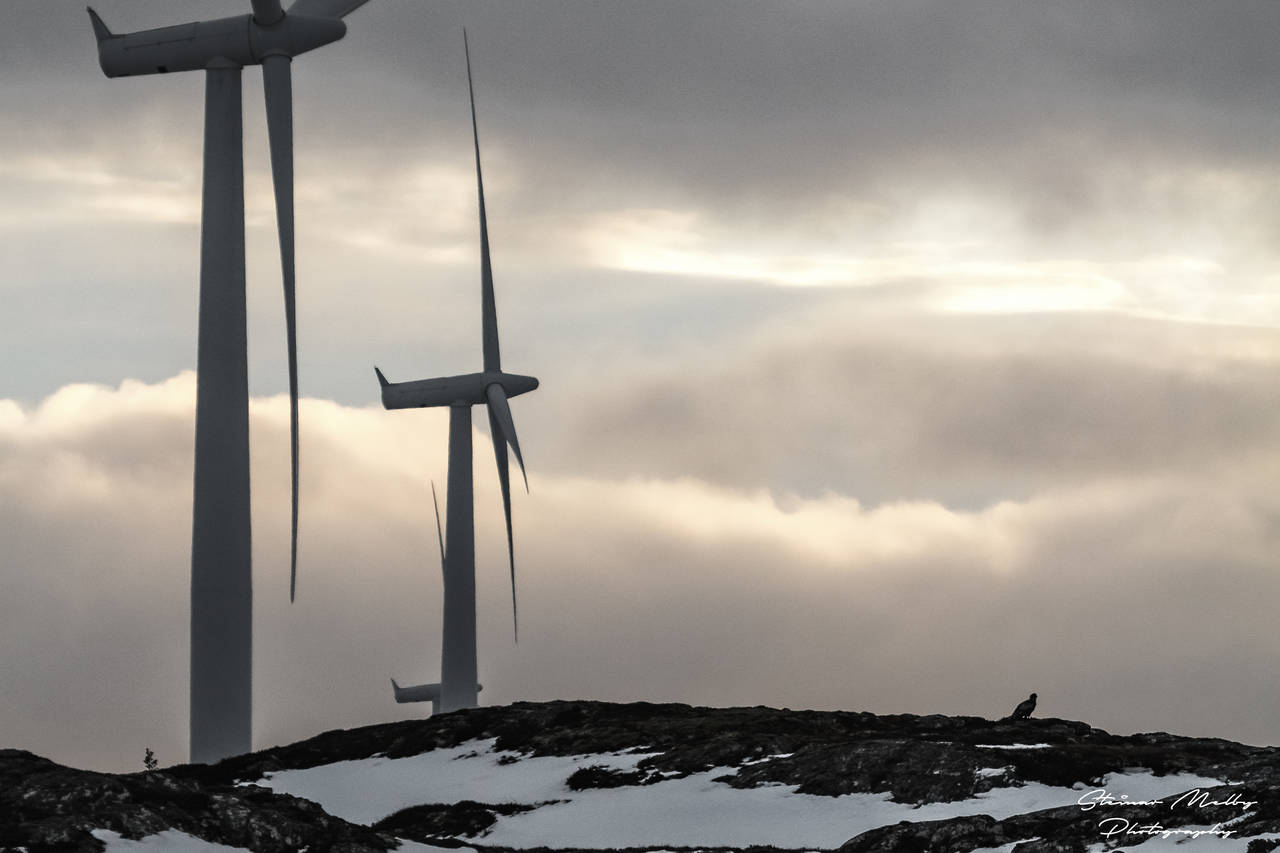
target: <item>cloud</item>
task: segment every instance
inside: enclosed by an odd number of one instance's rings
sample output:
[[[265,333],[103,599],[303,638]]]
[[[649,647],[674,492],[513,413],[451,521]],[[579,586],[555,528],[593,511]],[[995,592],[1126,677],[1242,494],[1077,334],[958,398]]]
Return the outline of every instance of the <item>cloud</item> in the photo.
[[[589,261],[618,268],[810,283],[958,273],[991,264],[1034,280],[1037,262],[1115,262],[1121,269],[1092,269],[1133,288],[1131,264],[1174,254],[1227,269],[1230,287],[1256,285],[1257,259],[1270,260],[1275,188],[1264,177],[1271,133],[1255,87],[1276,60],[1255,26],[1271,10],[1250,2],[1228,15],[1206,14],[1184,3],[1142,4],[1140,11],[1098,2],[1067,16],[1013,2],[913,2],[881,7],[820,3],[779,10],[773,4],[661,4],[657,7],[437,3],[424,33],[421,10],[407,3],[361,9],[342,43],[304,58],[297,91],[300,228],[368,248],[456,262],[458,237],[472,217],[468,127],[458,31],[469,22],[474,34],[482,129],[495,219],[507,218],[505,249],[523,262],[583,239]],[[81,13],[22,2],[15,11],[12,52],[33,79],[7,91],[6,160],[23,170],[34,156],[65,165],[92,152],[113,178],[162,167],[160,180],[87,200],[105,216],[189,218],[199,143],[199,78],[103,80],[94,63],[87,22]],[[256,72],[245,75],[251,215],[270,227],[268,167]],[[163,3],[103,7],[122,30],[173,20]],[[66,111],[42,109],[52,89],[82,90]],[[48,32],[51,50],[27,55],[31,31]],[[191,14],[231,13],[237,3],[193,5]],[[1136,301],[1155,296],[1159,281],[1143,285]],[[417,33],[411,50],[395,36]],[[901,249],[932,245],[929,255]],[[939,254],[940,245],[970,247]]]
[[[1270,706],[1265,668],[1280,648],[1267,637],[1277,582],[1267,568],[1277,538],[1273,456],[1215,465],[1210,472],[1114,477],[965,511],[920,498],[871,506],[835,491],[813,497],[674,477],[531,472],[532,494],[515,496],[515,519],[522,625],[520,645],[512,645],[500,511],[485,438],[477,435],[477,530],[482,680],[487,704],[523,698],[591,697],[997,715],[1032,688],[1044,697],[1045,711],[1122,729],[1165,728],[1258,740],[1277,736],[1251,709]],[[6,647],[3,724],[11,743],[76,764],[131,769],[148,745],[169,762],[184,758],[192,376],[185,373],[162,383],[66,387],[34,408],[0,405],[0,524],[6,544],[1,638]],[[421,709],[391,703],[387,679],[429,680],[437,677],[439,584],[428,480],[443,479],[444,419],[433,412],[392,413],[307,399],[303,406],[303,510],[299,601],[287,604],[287,402],[275,397],[253,400],[256,743],[292,740],[323,729],[417,716]],[[1215,666],[1229,652],[1233,668]]]
[[[1139,13],[1101,2],[1069,16],[1012,2],[912,2],[888,5],[664,3],[657,6],[463,3],[370,5],[357,12],[342,43],[299,59],[296,91],[300,344],[305,391],[352,404],[373,399],[369,362],[386,367],[474,363],[477,235],[468,119],[459,29],[470,24],[505,346],[535,340],[544,375],[573,372],[584,355],[613,374],[642,350],[684,350],[713,339],[728,351],[774,332],[823,295],[761,295],[763,287],[858,289],[863,300],[917,314],[1113,313],[1207,323],[1276,325],[1275,187],[1263,158],[1272,138],[1254,74],[1276,61],[1252,28],[1269,10],[1250,2],[1231,15],[1204,14],[1185,4],[1143,4]],[[1,94],[0,254],[7,262],[1,360],[39,365],[14,374],[5,393],[33,402],[72,381],[159,380],[193,364],[202,85],[197,74],[107,81],[96,67],[84,11],[21,0],[0,48],[16,81]],[[250,68],[245,85],[249,273],[254,390],[284,389],[278,259],[259,76]],[[100,10],[121,30],[174,20],[166,3],[109,3]],[[193,3],[189,14],[235,14],[238,2]]]
[[[794,309],[766,330],[729,348],[717,341],[636,362],[603,382],[591,373],[547,388],[558,421],[555,429],[542,429],[543,407],[530,406],[545,465],[588,471],[595,477],[685,476],[744,490],[762,484],[811,496],[830,490],[875,503],[932,498],[952,506],[978,506],[1113,477],[1196,471],[1251,454],[1264,454],[1280,440],[1272,378],[1280,344],[1271,329],[1173,323],[1111,315],[914,316],[853,295]]]

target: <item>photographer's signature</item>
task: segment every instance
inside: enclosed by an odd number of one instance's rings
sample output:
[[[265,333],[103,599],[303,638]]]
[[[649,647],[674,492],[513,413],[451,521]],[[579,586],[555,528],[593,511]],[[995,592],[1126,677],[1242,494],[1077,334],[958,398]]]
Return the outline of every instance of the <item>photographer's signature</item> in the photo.
[[[1143,800],[1130,799],[1127,794],[1114,795],[1101,788],[1084,793],[1076,802],[1083,811],[1128,806],[1168,806],[1170,810],[1221,807],[1237,807],[1243,813],[1257,805],[1257,801],[1243,799],[1241,794],[1233,792],[1225,799],[1217,799],[1214,793],[1197,788],[1184,793],[1171,801],[1165,799]],[[1105,838],[1136,835],[1168,838],[1175,836],[1198,838],[1205,836],[1215,836],[1226,838],[1234,835],[1234,830],[1224,829],[1219,822],[1208,828],[1168,828],[1157,822],[1143,823],[1125,818],[1108,816],[1099,822],[1099,829]]]

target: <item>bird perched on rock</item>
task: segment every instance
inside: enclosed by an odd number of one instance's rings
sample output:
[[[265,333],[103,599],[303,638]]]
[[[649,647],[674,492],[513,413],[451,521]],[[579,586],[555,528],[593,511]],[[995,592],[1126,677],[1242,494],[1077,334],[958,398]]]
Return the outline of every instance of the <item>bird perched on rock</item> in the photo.
[[[1028,718],[1035,709],[1037,700],[1037,693],[1031,693],[1029,698],[1019,703],[1008,719],[1015,720],[1024,719]]]

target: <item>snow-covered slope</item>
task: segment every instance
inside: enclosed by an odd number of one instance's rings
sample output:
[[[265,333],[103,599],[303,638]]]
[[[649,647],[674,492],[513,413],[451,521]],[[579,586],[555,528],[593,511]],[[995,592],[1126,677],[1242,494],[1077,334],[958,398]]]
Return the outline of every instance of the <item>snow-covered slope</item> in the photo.
[[[1034,783],[997,788],[957,802],[914,804],[893,802],[888,793],[855,793],[832,797],[798,793],[795,785],[767,784],[756,787],[733,787],[724,780],[740,768],[723,767],[640,785],[574,790],[567,783],[574,773],[590,766],[631,772],[653,752],[558,756],[531,756],[495,749],[493,740],[470,742],[405,758],[367,758],[269,774],[257,784],[318,803],[329,813],[356,823],[372,824],[410,806],[467,800],[535,806],[527,810],[497,817],[494,825],[466,840],[501,847],[613,848],[658,845],[728,847],[757,846],[835,848],[863,832],[902,821],[945,820],[964,815],[986,814],[998,818],[1076,804],[1086,786],[1057,787]],[[1198,788],[1217,788],[1224,781],[1182,772],[1158,778],[1149,771],[1107,774],[1101,785],[1115,796],[1135,800],[1149,800]]]

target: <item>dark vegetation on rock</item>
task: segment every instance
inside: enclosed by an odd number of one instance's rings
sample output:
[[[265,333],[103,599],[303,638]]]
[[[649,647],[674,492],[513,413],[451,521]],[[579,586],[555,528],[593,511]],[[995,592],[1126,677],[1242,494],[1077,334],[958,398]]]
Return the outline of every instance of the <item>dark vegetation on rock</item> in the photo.
[[[628,771],[601,765],[590,765],[579,769],[568,777],[566,784],[570,790],[579,791],[590,789],[602,789],[651,784],[661,781],[662,775],[636,770]]]
[[[400,838],[438,844],[446,843],[457,837],[480,836],[492,826],[500,815],[512,815],[533,810],[540,805],[502,804],[487,804],[466,800],[453,803],[425,804],[403,809],[373,824],[374,829]]]
[[[204,839],[266,853],[293,853],[307,847],[311,853],[380,853],[396,846],[395,838],[329,815],[314,803],[253,786],[206,785],[159,771],[117,775],[75,770],[20,750],[0,750],[0,850],[26,849],[30,853],[74,853],[104,850],[104,844],[90,834],[93,829],[108,829],[133,840],[171,829]]]
[[[354,826],[324,813],[314,804],[236,782],[254,782],[270,772],[373,757],[399,758],[479,740],[494,740],[496,749],[520,756],[645,753],[635,769],[617,770],[600,765],[581,767],[565,780],[566,792],[640,785],[725,767],[717,781],[739,788],[782,783],[811,795],[886,794],[897,802],[913,804],[966,800],[992,789],[1036,782],[1057,787],[1100,788],[1106,774],[1144,768],[1157,774],[1192,773],[1233,783],[1214,792],[1221,800],[1234,792],[1259,804],[1231,826],[1239,839],[1280,830],[1280,750],[1157,733],[1117,736],[1079,722],[1056,719],[988,720],[979,718],[781,710],[762,707],[720,709],[649,703],[547,702],[467,710],[425,719],[332,732],[211,765],[185,765],[158,772],[116,776],[69,770],[26,753],[0,752],[0,848],[22,844],[30,850],[101,850],[87,830],[107,827],[133,838],[172,827],[213,841],[260,850],[385,850],[399,837],[447,846],[460,844],[484,849],[484,833],[502,816],[542,805],[463,802],[413,806],[368,827]],[[1099,841],[1098,814],[1073,805],[999,819],[982,814],[880,827],[848,840],[845,853],[926,850],[944,853],[1015,843],[1017,853],[1082,850]],[[1151,812],[1167,828],[1239,819],[1239,807]],[[1262,853],[1279,845],[1258,839],[1249,853]],[[1038,749],[1013,748],[1020,744],[1048,744]],[[1146,817],[1136,806],[1127,816]]]

